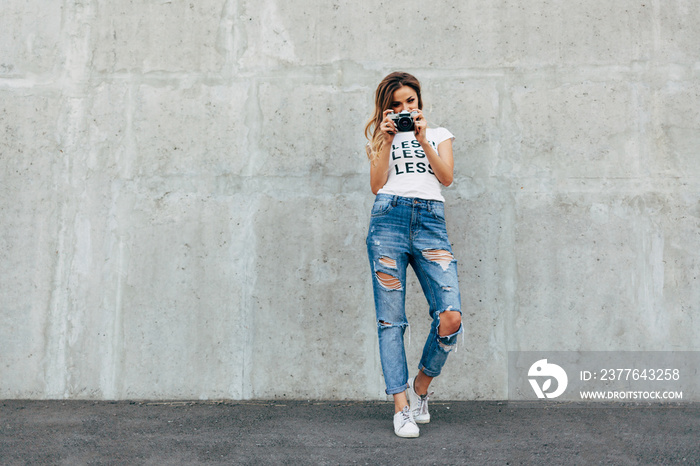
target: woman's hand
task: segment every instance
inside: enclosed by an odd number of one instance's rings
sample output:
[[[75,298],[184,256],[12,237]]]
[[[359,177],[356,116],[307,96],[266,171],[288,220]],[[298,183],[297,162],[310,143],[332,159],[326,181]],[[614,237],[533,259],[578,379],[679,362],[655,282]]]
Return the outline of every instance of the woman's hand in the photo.
[[[412,110],[418,114],[414,116],[414,131],[416,140],[422,145],[427,143],[426,135],[427,131],[427,121],[423,115],[420,109]]]
[[[384,138],[385,144],[391,144],[395,135],[397,131],[394,123],[392,119],[387,116],[394,112],[390,109],[383,111],[384,117],[378,129],[382,134]]]

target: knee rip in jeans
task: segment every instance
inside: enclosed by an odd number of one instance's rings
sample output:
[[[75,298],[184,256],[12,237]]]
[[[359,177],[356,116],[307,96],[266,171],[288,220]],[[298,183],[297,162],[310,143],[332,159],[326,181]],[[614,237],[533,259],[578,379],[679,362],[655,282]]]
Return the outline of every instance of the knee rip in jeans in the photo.
[[[427,259],[438,264],[442,267],[443,271],[447,271],[451,263],[454,259],[454,256],[450,252],[446,250],[427,249],[422,251],[422,255]]]
[[[459,331],[462,326],[461,317],[461,312],[448,309],[438,314],[438,320],[444,316],[445,320],[444,324],[448,327],[443,333],[442,330],[443,321],[439,323],[437,340],[438,340],[438,344],[441,349],[448,353],[452,351],[456,346],[456,342],[451,344],[447,343],[448,339],[447,337]]]
[[[398,278],[393,276],[386,273],[377,271],[376,276],[379,282],[385,289],[390,290],[401,290],[402,286],[401,282]]]
[[[461,319],[462,317],[459,311],[452,310],[450,305],[450,308],[442,312],[438,316],[438,334],[443,337],[451,335],[459,331],[462,324]]]

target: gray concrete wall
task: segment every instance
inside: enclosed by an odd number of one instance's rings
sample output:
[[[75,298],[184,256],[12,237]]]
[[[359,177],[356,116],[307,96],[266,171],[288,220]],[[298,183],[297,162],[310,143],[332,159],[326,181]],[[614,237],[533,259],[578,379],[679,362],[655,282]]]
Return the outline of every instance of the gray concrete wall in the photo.
[[[355,2],[257,0],[83,1],[6,0],[0,20],[0,398],[176,399],[271,398],[375,399],[384,397],[376,340],[370,277],[364,242],[372,200],[362,133],[377,82],[395,68],[414,72],[423,82],[428,119],[455,132],[455,183],[446,191],[448,228],[460,266],[466,336],[434,386],[440,399],[505,399],[508,350],[699,350],[700,147],[700,3],[694,0],[546,0]],[[408,314],[412,324],[409,351],[413,373],[429,322],[417,279],[410,275]]]

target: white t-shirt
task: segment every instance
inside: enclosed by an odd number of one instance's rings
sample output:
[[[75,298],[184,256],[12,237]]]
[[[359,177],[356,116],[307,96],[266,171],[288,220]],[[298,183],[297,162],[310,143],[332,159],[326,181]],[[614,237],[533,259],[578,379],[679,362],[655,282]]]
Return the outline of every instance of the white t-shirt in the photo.
[[[415,138],[414,132],[400,132],[395,135],[392,144],[390,158],[389,175],[386,183],[378,192],[392,195],[442,201],[444,202],[444,198],[441,194],[441,184],[434,174],[423,149]],[[439,144],[448,139],[454,139],[452,133],[443,127],[427,128],[426,138],[436,151]]]

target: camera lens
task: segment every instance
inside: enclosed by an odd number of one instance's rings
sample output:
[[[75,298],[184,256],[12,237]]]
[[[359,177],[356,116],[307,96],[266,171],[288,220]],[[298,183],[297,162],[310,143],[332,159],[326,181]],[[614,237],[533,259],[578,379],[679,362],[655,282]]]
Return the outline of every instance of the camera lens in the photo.
[[[397,120],[396,125],[398,131],[400,131],[404,132],[413,130],[413,119],[410,117],[402,117]]]

